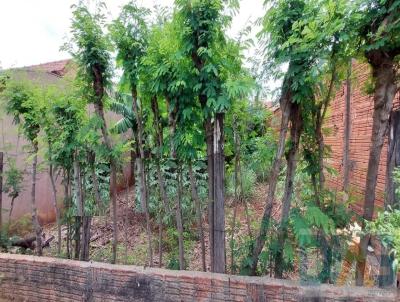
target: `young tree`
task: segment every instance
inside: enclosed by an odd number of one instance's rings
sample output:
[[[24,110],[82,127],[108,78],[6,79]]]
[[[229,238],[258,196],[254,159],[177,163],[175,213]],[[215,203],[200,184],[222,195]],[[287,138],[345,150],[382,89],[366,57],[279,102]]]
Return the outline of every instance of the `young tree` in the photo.
[[[36,252],[40,257],[42,254],[42,229],[39,223],[36,204],[36,180],[39,145],[38,141],[40,130],[40,125],[42,106],[42,100],[36,91],[27,84],[23,83],[9,83],[5,91],[6,105],[6,109],[7,113],[13,116],[15,123],[20,125],[21,130],[25,137],[30,142],[32,149],[32,174],[31,195],[32,217],[32,222],[36,235]]]
[[[132,95],[132,105],[137,127],[137,142],[139,151],[138,162],[140,181],[140,191],[141,203],[146,215],[147,232],[148,240],[149,262],[150,266],[153,266],[153,256],[151,240],[150,215],[148,207],[148,199],[146,185],[146,174],[145,163],[144,140],[143,117],[143,102],[138,96],[139,73],[141,66],[141,60],[145,53],[147,45],[148,34],[148,30],[146,22],[146,18],[149,14],[148,10],[137,7],[134,2],[131,2],[124,6],[118,19],[116,19],[110,28],[112,37],[116,46],[118,52],[117,57],[117,64],[123,68],[123,72],[122,84],[127,86]]]
[[[104,142],[109,154],[110,172],[110,181],[113,227],[112,263],[115,263],[117,258],[117,244],[118,240],[116,186],[117,169],[116,160],[113,155],[113,146],[107,128],[104,112],[104,106],[106,98],[106,89],[110,87],[112,70],[111,71],[110,49],[111,45],[109,40],[103,31],[105,17],[101,11],[105,6],[102,1],[97,8],[95,13],[91,13],[88,8],[81,1],[79,4],[73,6],[73,15],[71,31],[72,35],[71,44],[66,47],[70,52],[78,64],[78,76],[81,80],[85,96],[94,106],[95,112],[101,122],[100,127]]]
[[[14,202],[21,192],[23,188],[22,185],[23,179],[24,181],[23,171],[17,168],[14,158],[8,158],[7,163],[8,168],[3,173],[4,183],[2,192],[6,193],[11,200],[10,209],[8,215],[9,219],[8,220],[10,224],[11,218],[14,206]]]
[[[224,31],[229,25],[231,18],[224,14],[224,8],[238,9],[238,4],[235,0],[228,3],[232,7],[225,7],[223,0],[209,0],[205,1],[189,0],[177,0],[177,19],[181,27],[181,41],[184,53],[191,59],[194,70],[195,85],[193,87],[193,92],[196,96],[203,112],[203,125],[207,150],[207,164],[209,188],[209,199],[208,212],[210,244],[211,271],[223,273],[226,268],[225,241],[224,184],[224,173],[225,167],[223,143],[224,139],[224,115],[231,103],[237,96],[246,94],[251,85],[246,73],[242,70],[240,47],[225,36]]]
[[[397,75],[396,65],[400,51],[400,23],[398,19],[400,12],[400,0],[369,0],[357,2],[360,18],[358,32],[362,43],[362,48],[365,57],[372,68],[372,75],[374,83],[374,107],[372,131],[364,199],[363,219],[370,222],[374,216],[375,200],[375,193],[381,152],[388,129],[389,116],[393,105],[393,100],[398,89],[396,79]],[[362,236],[360,243],[359,254],[356,271],[356,285],[362,286],[364,281],[367,249],[371,237],[367,234]],[[365,223],[363,223],[363,230],[365,227]]]
[[[146,56],[143,59],[142,80],[142,88],[151,100],[151,106],[157,140],[157,161],[161,161],[164,150],[163,131],[160,108],[165,108],[163,111],[167,117],[168,130],[167,143],[169,146],[169,157],[171,161],[169,173],[174,175],[174,186],[178,187],[174,206],[175,212],[175,219],[178,236],[179,265],[180,269],[184,269],[186,265],[185,259],[184,242],[184,227],[181,204],[182,196],[182,177],[180,174],[182,162],[185,152],[182,153],[177,150],[180,146],[179,139],[179,133],[184,127],[184,111],[185,109],[189,117],[196,106],[191,89],[193,85],[189,60],[181,54],[180,47],[181,47],[178,35],[180,28],[178,24],[174,18],[171,22],[164,22],[158,25],[154,25],[149,40],[149,45]],[[167,215],[170,210],[167,193],[164,189],[164,177],[160,170],[158,173],[159,188],[166,208]],[[160,105],[164,105],[159,107],[159,101],[165,101]]]
[[[70,229],[70,217],[74,211],[71,202],[73,200],[71,190],[71,178],[74,168],[74,156],[76,152],[81,146],[79,139],[79,130],[83,127],[83,123],[86,103],[73,95],[67,95],[53,100],[48,110],[48,114],[54,117],[51,126],[51,132],[53,136],[51,142],[51,157],[52,169],[63,169],[64,197],[64,216],[62,220],[67,223],[67,255],[69,259],[71,255],[70,244],[71,227]],[[80,236],[80,227],[75,235],[75,239],[79,242]],[[79,243],[76,248],[79,252]],[[77,259],[80,255],[75,255]],[[74,185],[78,184],[75,181]],[[75,192],[78,189],[75,187]]]
[[[275,1],[264,18],[263,23],[264,28],[262,34],[269,36],[269,42],[266,48],[270,56],[278,65],[288,61],[288,69],[283,80],[279,102],[282,114],[278,146],[277,150],[269,178],[269,183],[267,199],[258,235],[251,252],[250,274],[255,275],[257,270],[258,258],[264,247],[268,231],[275,199],[275,192],[282,163],[282,159],[285,149],[285,145],[288,127],[291,116],[296,116],[296,110],[298,113],[298,105],[293,98],[292,87],[299,87],[295,84],[296,78],[302,70],[302,66],[305,62],[293,60],[293,47],[287,47],[285,44],[295,32],[295,24],[299,24],[303,15],[305,3],[301,0],[294,0],[292,1]],[[293,150],[295,155],[297,151],[297,143]],[[298,133],[294,132],[294,137],[298,137]],[[293,169],[287,172],[292,173]]]

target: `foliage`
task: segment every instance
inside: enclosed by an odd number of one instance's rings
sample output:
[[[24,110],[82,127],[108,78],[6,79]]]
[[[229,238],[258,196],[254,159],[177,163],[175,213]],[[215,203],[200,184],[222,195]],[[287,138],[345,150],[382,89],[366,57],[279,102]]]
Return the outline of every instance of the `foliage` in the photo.
[[[246,168],[243,167],[240,172],[239,175],[240,179],[239,181],[243,184],[237,188],[237,195],[243,198],[250,198],[252,197],[254,192],[257,179],[256,174],[252,169]],[[234,173],[233,171],[229,171],[227,176],[226,187],[227,194],[230,196],[234,196],[235,192],[235,178]],[[243,193],[242,191],[243,188]]]
[[[102,27],[105,23],[105,16],[102,11],[105,7],[104,2],[100,2],[96,8],[96,12],[92,13],[82,0],[76,5],[72,5],[72,16],[73,14],[71,29],[71,42],[64,45],[63,49],[69,51],[76,61],[78,68],[78,76],[83,90],[89,101],[94,97],[92,84],[96,76],[95,72],[100,72],[102,84],[106,87],[110,84],[112,73],[110,61],[110,53],[112,45],[107,35],[105,35]]]
[[[22,82],[10,81],[7,85],[6,89],[3,92],[3,96],[6,101],[6,112],[13,117],[14,123],[19,125],[25,137],[32,143],[36,142],[40,131],[40,120],[42,107],[39,89],[34,87],[28,83]]]
[[[5,194],[6,192],[9,197],[14,199],[18,197],[21,192],[22,192],[23,188],[24,172],[16,167],[15,159],[9,158],[7,162],[7,169],[4,173],[4,178],[3,191]]]
[[[390,249],[390,253],[394,253],[397,258],[400,253],[400,209],[390,209],[379,213],[377,217],[373,222],[368,222],[368,226],[366,230],[368,232],[379,237],[384,246]]]

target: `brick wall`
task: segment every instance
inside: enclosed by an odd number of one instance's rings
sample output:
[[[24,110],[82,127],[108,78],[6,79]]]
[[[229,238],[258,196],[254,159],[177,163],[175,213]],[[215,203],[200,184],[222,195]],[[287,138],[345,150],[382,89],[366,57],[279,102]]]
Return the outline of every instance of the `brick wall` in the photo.
[[[384,302],[399,301],[400,297],[397,291],[393,291],[368,288],[333,287],[328,285],[316,286],[305,286],[291,281],[271,279],[267,277],[246,277],[196,272],[163,270],[138,267],[74,261],[22,255],[0,254],[0,301],[140,301],[272,301],[276,302],[285,301],[347,301],[358,302],[369,301]]]
[[[350,146],[350,161],[351,165],[350,178],[350,188],[356,202],[353,206],[357,213],[362,213],[363,195],[365,186],[371,140],[373,111],[373,98],[365,93],[365,84],[370,76],[370,70],[367,64],[358,64],[353,64],[353,74],[354,80],[352,85],[351,104],[351,123]],[[331,149],[330,157],[327,161],[328,166],[333,168],[339,173],[335,176],[329,177],[328,181],[332,187],[337,188],[341,190],[343,182],[343,165],[342,167],[343,154],[345,111],[346,83],[339,90],[335,98],[331,104],[327,119],[325,123],[328,133],[325,137],[325,142]],[[386,142],[382,151],[376,193],[376,206],[379,207],[383,206],[384,198],[387,149]],[[394,110],[400,109],[400,94],[395,97],[394,104]]]

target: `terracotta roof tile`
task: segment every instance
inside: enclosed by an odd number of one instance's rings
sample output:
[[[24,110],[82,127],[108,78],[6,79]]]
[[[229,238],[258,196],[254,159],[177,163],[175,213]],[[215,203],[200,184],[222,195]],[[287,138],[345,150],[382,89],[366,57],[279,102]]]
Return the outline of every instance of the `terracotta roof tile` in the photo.
[[[41,71],[61,77],[66,73],[66,66],[72,61],[69,59],[65,59],[67,60],[63,60],[45,63],[36,65],[28,66],[21,68],[22,69],[30,70],[35,71]]]

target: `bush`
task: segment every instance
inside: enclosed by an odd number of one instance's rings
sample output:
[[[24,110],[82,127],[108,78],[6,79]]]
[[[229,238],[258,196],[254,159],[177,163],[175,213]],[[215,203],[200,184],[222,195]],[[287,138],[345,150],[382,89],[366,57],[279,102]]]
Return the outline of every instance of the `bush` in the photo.
[[[253,195],[257,181],[257,177],[256,173],[252,170],[246,167],[246,168],[242,167],[241,172],[238,176],[238,185],[237,192],[239,197],[244,198],[249,198]],[[226,182],[227,192],[228,196],[235,196],[235,175],[234,171],[229,171]],[[240,187],[240,180],[243,183]],[[242,191],[243,188],[243,193]]]

